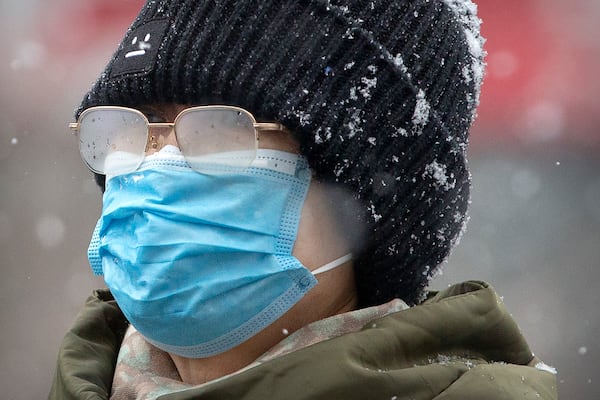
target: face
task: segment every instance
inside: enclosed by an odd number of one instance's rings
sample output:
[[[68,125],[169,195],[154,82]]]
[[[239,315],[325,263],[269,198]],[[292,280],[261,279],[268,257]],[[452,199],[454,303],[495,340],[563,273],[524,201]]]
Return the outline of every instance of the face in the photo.
[[[351,261],[344,265],[317,276],[318,284],[308,294],[283,316],[257,335],[229,352],[238,351],[240,346],[257,357],[289,334],[311,322],[354,309],[357,303],[353,271]],[[302,211],[296,241],[292,253],[307,268],[311,271],[351,251],[349,241],[344,238],[344,230],[334,211],[337,204],[336,197],[331,195],[336,189],[312,179]],[[299,153],[299,145],[290,133],[281,131],[261,131],[259,142],[259,148],[280,150],[292,153]],[[167,106],[162,105],[141,108],[151,122],[171,122],[186,106],[173,105]],[[147,153],[151,154],[168,144],[178,146],[174,132],[170,128],[151,129],[150,134],[159,145],[154,148],[149,147]]]

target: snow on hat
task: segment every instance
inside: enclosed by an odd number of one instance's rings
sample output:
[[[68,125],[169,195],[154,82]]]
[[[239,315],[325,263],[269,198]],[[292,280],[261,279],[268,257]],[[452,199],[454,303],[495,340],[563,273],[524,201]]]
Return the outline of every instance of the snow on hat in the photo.
[[[347,188],[365,208],[361,223],[367,227],[364,244],[354,263],[360,305],[378,304],[399,296],[410,303],[418,302],[429,280],[459,238],[467,220],[470,180],[466,157],[468,132],[476,113],[484,69],[483,52],[476,6],[469,0],[422,0],[386,1],[342,0],[264,1],[242,0],[148,0],[104,71],[80,104],[77,115],[90,106],[107,105],[136,106],[159,103],[236,105],[252,112],[260,120],[278,120],[294,133],[318,178]]]

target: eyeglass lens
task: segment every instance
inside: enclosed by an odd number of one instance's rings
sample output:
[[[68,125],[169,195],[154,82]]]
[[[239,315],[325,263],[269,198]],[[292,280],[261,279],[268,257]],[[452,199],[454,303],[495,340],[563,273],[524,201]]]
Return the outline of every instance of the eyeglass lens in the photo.
[[[214,106],[201,109],[192,109],[184,110],[176,120],[176,133],[179,146],[187,162],[195,169],[202,172],[212,172],[217,173],[222,170],[245,168],[250,165],[256,155],[256,135],[254,125],[254,119],[251,114],[239,109]]]
[[[106,173],[114,175],[129,172],[137,169],[142,162],[147,141],[147,124],[143,115],[133,110],[121,109],[92,109],[87,113],[81,115],[80,122],[80,151],[83,159],[92,171],[102,174]],[[109,171],[105,166],[110,166]]]

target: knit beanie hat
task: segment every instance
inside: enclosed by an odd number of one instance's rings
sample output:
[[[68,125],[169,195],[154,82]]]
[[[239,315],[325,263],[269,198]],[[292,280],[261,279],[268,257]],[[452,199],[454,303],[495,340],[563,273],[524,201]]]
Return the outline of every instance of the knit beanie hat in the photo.
[[[211,0],[148,0],[108,65],[76,111],[77,116],[87,108],[100,105],[136,106],[163,103],[196,105],[221,104],[239,106],[253,113],[258,120],[279,121],[293,132],[318,179],[338,184],[350,191],[363,208],[362,224],[367,230],[360,254],[355,255],[354,266],[360,306],[369,306],[400,298],[412,304],[420,301],[428,281],[456,243],[466,223],[470,181],[466,157],[468,131],[475,116],[484,69],[483,52],[476,6],[469,0],[303,0],[299,1]]]

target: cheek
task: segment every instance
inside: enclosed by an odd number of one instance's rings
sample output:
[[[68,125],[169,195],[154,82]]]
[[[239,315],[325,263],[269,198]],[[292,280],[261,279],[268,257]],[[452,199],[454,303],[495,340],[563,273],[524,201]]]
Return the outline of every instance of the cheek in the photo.
[[[338,224],[330,208],[329,200],[322,184],[316,181],[312,181],[302,211],[297,237],[292,254],[300,260],[307,269],[313,270],[349,252],[349,247],[342,238],[338,229]]]

